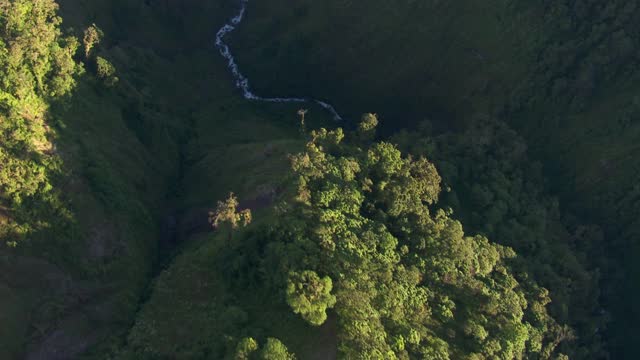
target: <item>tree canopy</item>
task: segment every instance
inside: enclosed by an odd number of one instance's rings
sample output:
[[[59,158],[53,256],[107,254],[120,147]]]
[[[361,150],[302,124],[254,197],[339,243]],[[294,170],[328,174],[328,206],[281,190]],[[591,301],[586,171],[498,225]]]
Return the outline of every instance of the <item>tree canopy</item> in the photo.
[[[510,248],[495,244],[482,235],[466,235],[461,223],[452,216],[452,210],[437,207],[441,190],[441,179],[434,165],[427,158],[404,156],[392,143],[348,142],[342,129],[331,130],[322,129],[313,131],[304,151],[290,157],[292,186],[279,208],[278,222],[268,225],[266,250],[262,260],[262,274],[286,293],[286,301],[294,312],[314,326],[325,322],[328,311],[338,318],[339,352],[343,358],[405,359],[409,358],[458,359],[550,357],[566,333],[547,313],[548,291],[530,281],[517,281],[509,262],[518,255]],[[377,122],[368,114],[359,131],[371,131]]]
[[[290,272],[287,287],[287,302],[291,307],[295,313],[299,314],[310,323],[316,325],[321,325],[327,319],[326,310],[335,305],[336,299],[331,293],[332,287],[332,280],[328,277],[320,278],[315,272],[307,270],[300,273],[294,272]]]

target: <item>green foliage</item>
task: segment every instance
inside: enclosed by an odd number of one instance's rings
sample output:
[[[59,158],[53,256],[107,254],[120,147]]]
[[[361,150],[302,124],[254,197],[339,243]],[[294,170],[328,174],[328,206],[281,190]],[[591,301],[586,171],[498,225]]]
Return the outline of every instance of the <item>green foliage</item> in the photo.
[[[242,25],[233,44],[237,60],[257,92],[304,93],[320,98],[327,97],[344,112],[352,114],[373,107],[383,116],[393,120],[384,124],[392,132],[407,126],[414,129],[427,113],[438,117],[433,125],[436,130],[462,130],[488,114],[514,127],[526,141],[532,159],[540,160],[554,193],[563,199],[562,208],[576,209],[574,215],[599,224],[604,230],[600,249],[609,255],[590,257],[591,266],[600,269],[604,277],[621,281],[602,281],[602,295],[590,294],[589,299],[604,297],[620,326],[614,325],[613,358],[639,358],[637,343],[640,338],[640,323],[629,294],[636,292],[626,279],[640,271],[634,258],[638,256],[637,235],[637,196],[633,195],[639,174],[640,162],[637,145],[640,128],[634,99],[640,91],[640,22],[640,7],[635,0],[590,1],[586,0],[568,0],[539,2],[523,1],[395,1],[372,0],[367,2],[331,0],[322,2],[303,0],[294,5],[285,0],[273,0],[268,3],[248,2],[253,18]],[[476,212],[494,222],[510,215],[503,201],[489,213]],[[589,334],[613,334],[599,326],[591,326]],[[588,316],[599,318],[603,308]],[[613,256],[617,261],[600,261]],[[567,228],[574,230],[571,220]]]
[[[599,228],[592,224],[562,223],[572,215],[560,211],[557,199],[548,194],[540,166],[529,158],[524,141],[509,127],[496,121],[485,121],[462,133],[446,133],[435,136],[429,133],[428,126],[423,126],[422,130],[411,133],[404,131],[393,137],[403,149],[414,154],[423,154],[431,157],[441,170],[445,182],[454,188],[443,195],[443,202],[455,210],[468,228],[486,235],[500,244],[512,247],[520,256],[512,260],[519,282],[530,278],[549,289],[550,293],[535,286],[527,290],[538,300],[528,306],[537,312],[548,303],[551,314],[558,322],[571,325],[580,340],[563,344],[562,350],[578,358],[590,355],[598,357],[605,354],[603,339],[594,329],[606,327],[607,316],[603,313],[599,298],[598,271],[590,268],[588,257],[598,257],[599,239],[579,234],[587,229],[597,233]],[[544,318],[535,318],[535,322],[544,322]]]
[[[249,360],[252,353],[258,350],[258,344],[255,339],[248,337],[250,338],[245,338],[240,341],[237,346],[235,350],[234,360]]]
[[[287,302],[296,314],[300,314],[305,320],[314,325],[321,325],[327,319],[326,310],[335,306],[336,298],[331,294],[332,286],[331,278],[327,277],[320,278],[314,271],[304,271],[300,273],[290,272],[287,284]]]
[[[598,303],[598,272],[588,268],[586,258],[601,258],[602,231],[596,226],[564,219],[557,200],[545,194],[540,168],[523,155],[524,144],[513,132],[483,124],[460,137],[449,134],[436,139],[419,133],[401,140],[372,144],[378,117],[367,113],[347,144],[343,130],[314,132],[306,150],[292,158],[293,189],[285,195],[277,216],[238,234],[244,239],[189,268],[193,253],[156,284],[155,295],[169,302],[152,304],[132,331],[129,344],[139,353],[155,357],[217,358],[245,343],[245,358],[286,359],[292,357],[280,341],[269,337],[262,349],[258,346],[273,329],[288,329],[275,334],[290,344],[291,329],[311,331],[301,319],[276,316],[291,310],[320,330],[337,320],[341,356],[351,358],[567,358],[559,350],[578,358],[603,357],[601,333],[607,316]],[[457,115],[475,112],[498,113],[509,100],[512,109],[531,109],[534,104],[566,103],[570,109],[584,110],[607,80],[635,74],[638,36],[633,24],[638,8],[623,0],[604,5],[594,2],[564,1],[539,8],[521,2],[451,3],[409,1],[385,4],[379,18],[349,16],[377,6],[354,2],[307,2],[283,8],[295,15],[264,34],[286,29],[285,51],[278,51],[272,40],[256,50],[270,56],[275,52],[295,78],[303,69],[301,58],[322,64],[336,55],[335,48],[351,48],[346,61],[366,71],[350,71],[341,58],[337,78],[356,73],[381,75],[348,83],[325,81],[345,87],[336,98],[355,97],[352,108],[381,97],[380,107],[416,113],[410,102],[428,101],[435,111]],[[78,40],[60,36],[54,1],[0,1],[0,19],[2,23],[0,105],[0,237],[11,245],[38,229],[50,237],[57,222],[64,223],[71,217],[56,188],[56,178],[69,170],[62,167],[48,110],[52,100],[72,91],[78,69],[72,57]],[[183,183],[190,207],[215,200],[231,187],[254,193],[265,178],[274,190],[281,179],[281,166],[266,160],[299,145],[264,120],[264,113],[237,126],[211,119],[235,117],[253,105],[228,99],[231,90],[208,99],[187,91],[170,92],[155,84],[144,84],[163,94],[152,98],[139,88],[124,102],[136,104],[126,122],[152,151],[167,144],[166,134],[181,126],[157,120],[171,112],[198,123],[198,136],[184,152],[188,175]],[[137,199],[130,200],[131,188],[163,187],[146,174],[159,163],[139,172],[136,181],[113,155],[107,158],[92,149],[111,147],[89,137],[81,160],[90,190],[111,211],[122,211],[122,231],[144,239],[140,229],[152,229],[150,216]],[[621,225],[615,230],[622,240],[614,245],[621,254],[637,236],[637,185],[615,188],[593,201]],[[95,60],[96,72],[105,84],[145,82],[146,69],[165,70],[169,63],[149,68],[152,55],[145,54],[125,63],[122,59],[132,55],[126,44],[118,57],[101,48]],[[620,101],[620,111],[601,117],[614,120],[615,126],[601,126],[604,135],[633,137],[638,101]],[[315,41],[305,31],[333,36],[305,19],[311,13],[340,15],[319,17],[337,22],[336,33],[347,35],[339,41]],[[116,16],[120,24],[140,24],[140,33],[148,32],[142,4],[118,1],[131,10]],[[540,14],[558,40],[551,46],[526,23],[527,13]],[[608,159],[623,159],[624,150],[603,146],[607,157],[583,156],[591,171]],[[93,24],[83,38],[85,57],[93,57],[102,32]],[[528,85],[510,94],[523,63],[536,68]],[[446,53],[430,51],[444,28],[457,40]],[[422,51],[411,67],[396,63],[402,48]],[[384,33],[400,22],[408,31],[379,42],[375,32]],[[246,307],[257,290],[279,300]],[[577,166],[585,187],[605,180]],[[133,147],[126,157],[148,160],[147,148]],[[143,247],[126,237],[123,253],[136,253]],[[580,126],[559,126],[570,135],[595,130]],[[467,229],[482,235],[468,236],[447,207],[452,207]],[[552,156],[567,159],[569,151],[550,146]],[[113,93],[107,91],[105,97],[85,102],[94,110]],[[232,228],[239,223],[236,200],[229,222]],[[81,135],[103,133],[104,127],[85,127]],[[521,33],[530,33],[538,48],[522,41]],[[229,145],[205,153],[207,142]],[[540,117],[542,125],[565,121]],[[526,56],[503,50],[521,47]],[[291,81],[267,82],[287,88]],[[392,56],[375,56],[376,47]],[[142,257],[129,256],[126,260],[137,264]],[[363,52],[377,61],[361,61]],[[76,192],[76,181],[63,189]],[[464,14],[453,20],[441,14]],[[398,72],[376,71],[394,66]],[[159,199],[153,199],[153,208],[161,208]],[[326,48],[315,52],[314,41]],[[147,218],[145,227],[132,223]],[[114,130],[119,143],[123,129]],[[418,83],[440,84],[430,89]],[[631,259],[623,265],[636,270]],[[460,70],[481,68],[476,74]],[[276,8],[278,1],[261,6]],[[190,67],[190,55],[181,68]],[[70,151],[72,160],[82,151]],[[106,57],[118,64],[119,73]],[[355,38],[359,46],[347,45]]]
[[[537,17],[528,15],[529,6],[519,6],[509,1],[459,1],[445,5],[436,1],[397,1],[371,0],[367,2],[331,0],[322,2],[302,0],[293,5],[285,0],[273,0],[268,4],[249,0],[248,5],[254,16],[243,23],[233,39],[234,51],[241,68],[250,79],[257,93],[310,94],[318,98],[327,98],[343,112],[353,115],[365,109],[375,109],[382,116],[393,116],[393,122],[384,122],[383,127],[397,129],[425,116],[425,112],[440,112],[453,115],[443,125],[470,120],[465,115],[478,111],[491,112],[491,106],[509,99],[509,86],[523,77],[528,65],[533,62],[529,49],[522,46],[538,39]],[[450,42],[451,46],[443,45],[443,41]]]
[[[279,340],[275,338],[268,337],[264,345],[260,350],[258,342],[250,337],[248,338],[243,338],[236,347],[234,355],[231,357],[235,360],[248,360],[252,359],[269,360],[295,360],[295,356],[289,352],[286,346]]]
[[[378,119],[376,114],[369,114],[362,115],[362,118],[358,126],[358,134],[362,142],[363,141],[372,141],[375,135],[375,131],[378,125]]]
[[[0,263],[3,321],[4,330],[0,336],[0,359],[27,358],[32,348],[46,358],[58,356],[76,358],[88,346],[101,345],[94,358],[109,358],[101,350],[112,349],[129,326],[151,273],[159,237],[157,217],[163,208],[179,157],[176,142],[190,122],[181,102],[170,103],[158,94],[142,93],[145,87],[170,92],[188,81],[166,83],[165,77],[160,75],[170,64],[157,54],[147,56],[148,43],[138,44],[131,38],[121,41],[130,64],[137,63],[135,71],[129,68],[118,75],[130,81],[132,72],[136,71],[136,82],[126,89],[106,89],[95,85],[95,80],[73,60],[77,41],[58,29],[71,27],[82,29],[94,19],[109,28],[111,2],[59,1],[66,21],[61,25],[55,1],[41,0],[0,0],[0,154]],[[139,143],[127,127],[122,109],[134,100],[144,104],[145,131],[152,140],[148,148]],[[50,335],[64,333],[65,344],[52,348]],[[99,52],[109,59],[118,59],[116,52],[103,45]],[[14,249],[4,249],[4,242],[18,246]],[[65,345],[71,343],[84,345],[79,347]]]
[[[104,36],[104,33],[97,25],[93,24],[86,29],[85,28],[83,39],[83,45],[85,54],[85,58],[89,59],[93,48],[97,46],[100,42]]]
[[[263,265],[289,273],[285,281],[280,274],[266,275],[275,286],[285,286],[288,304],[312,324],[324,322],[326,308],[334,305],[339,325],[339,352],[344,358],[397,358],[416,357],[441,358],[487,357],[510,358],[532,357],[549,358],[559,341],[559,326],[548,314],[544,303],[529,292],[529,282],[521,283],[515,278],[507,260],[516,257],[513,250],[490,242],[484,236],[466,236],[459,221],[452,219],[451,212],[435,208],[440,191],[441,179],[433,164],[424,158],[404,157],[395,146],[381,141],[363,149],[343,142],[343,130],[329,131],[322,129],[313,133],[305,151],[291,157],[294,185],[289,199],[281,209]],[[535,340],[545,343],[534,347]]]
[[[280,340],[273,338],[268,338],[265,344],[260,352],[261,359],[266,360],[294,360],[295,356],[289,352],[287,348]]]
[[[227,200],[218,202],[216,210],[209,213],[209,222],[216,228],[223,223],[228,223],[232,229],[237,229],[240,225],[247,226],[251,221],[251,212],[249,208],[238,212],[239,202],[233,193],[230,193]]]
[[[245,227],[251,223],[252,219],[251,209],[245,209],[238,212],[239,202],[233,193],[230,193],[228,198],[224,202],[219,200],[215,211],[209,212],[209,222],[216,230],[224,225],[229,226],[226,230],[228,234],[228,242],[231,243],[233,232],[235,230],[240,226]]]
[[[116,70],[114,66],[107,60],[102,57],[98,56],[96,58],[96,66],[97,76],[104,81],[107,86],[113,86],[118,83],[119,79],[116,75]]]
[[[57,5],[53,0],[34,1],[20,0],[1,0],[0,5],[0,102],[0,164],[0,209],[8,212],[8,225],[0,226],[0,237],[12,245],[32,231],[49,227],[52,222],[64,221],[68,214],[57,192],[53,190],[52,179],[61,172],[62,168],[52,140],[54,133],[48,123],[50,101],[71,91],[75,84],[74,75],[79,69],[73,58],[79,44],[75,38],[62,36],[59,26],[62,20],[56,15]]]
[[[371,132],[375,130],[378,125],[378,122],[377,115],[369,113],[370,114],[367,114],[363,115],[362,119],[358,126],[358,131],[361,133]]]

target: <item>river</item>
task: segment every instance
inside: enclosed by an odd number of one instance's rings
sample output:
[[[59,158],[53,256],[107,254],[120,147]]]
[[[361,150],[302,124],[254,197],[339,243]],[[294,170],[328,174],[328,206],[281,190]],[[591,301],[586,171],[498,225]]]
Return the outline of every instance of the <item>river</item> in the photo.
[[[264,102],[285,103],[316,103],[327,111],[333,116],[334,120],[339,121],[344,120],[341,116],[331,104],[320,100],[307,97],[265,97],[259,96],[252,92],[250,86],[249,79],[242,74],[228,45],[224,42],[224,38],[230,33],[234,31],[244,18],[249,0],[239,0],[240,6],[238,13],[229,20],[216,34],[215,44],[220,53],[227,61],[227,66],[234,78],[236,87],[241,90],[245,99]]]

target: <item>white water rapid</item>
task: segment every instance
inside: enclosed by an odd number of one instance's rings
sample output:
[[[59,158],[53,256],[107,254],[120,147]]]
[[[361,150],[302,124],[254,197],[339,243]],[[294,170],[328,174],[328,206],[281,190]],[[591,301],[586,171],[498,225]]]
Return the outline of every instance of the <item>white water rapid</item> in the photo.
[[[302,103],[307,102],[315,102],[330,113],[336,121],[341,121],[342,117],[338,113],[333,106],[325,102],[316,99],[297,97],[287,98],[282,97],[268,98],[258,96],[252,92],[249,84],[249,80],[241,73],[235,59],[231,53],[229,46],[224,41],[224,37],[236,29],[243,19],[245,14],[247,4],[249,0],[240,0],[240,11],[233,17],[216,33],[216,39],[215,44],[221,54],[228,62],[228,67],[234,77],[236,87],[240,89],[243,93],[244,98],[251,100],[269,102],[283,103],[292,102]]]

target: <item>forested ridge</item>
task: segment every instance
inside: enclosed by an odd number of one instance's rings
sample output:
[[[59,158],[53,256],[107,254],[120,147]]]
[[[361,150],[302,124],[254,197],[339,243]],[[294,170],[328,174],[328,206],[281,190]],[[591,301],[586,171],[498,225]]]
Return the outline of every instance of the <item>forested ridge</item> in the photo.
[[[352,116],[364,111],[375,111],[391,121],[382,122],[384,133],[393,133],[404,126],[414,130],[426,119],[430,121],[430,131],[436,135],[454,129],[471,135],[490,119],[506,124],[521,137],[530,162],[540,162],[545,187],[558,198],[560,217],[569,231],[587,235],[589,240],[575,241],[575,245],[593,250],[594,264],[586,267],[599,270],[602,301],[611,312],[614,357],[636,357],[634,331],[627,331],[637,324],[633,303],[625,294],[635,293],[631,280],[637,276],[637,267],[629,254],[637,253],[636,199],[638,126],[635,112],[638,90],[638,5],[633,1],[608,2],[576,1],[532,3],[499,1],[446,3],[434,1],[378,2],[373,3],[332,1],[320,3],[305,1],[292,6],[277,1],[267,4],[253,1],[248,8],[248,21],[240,28],[237,48],[238,60],[257,88],[285,93],[291,89],[308,89],[314,97],[333,93],[332,102],[342,111]],[[262,62],[248,62],[257,56]],[[493,157],[492,149],[482,151]]]
[[[489,2],[398,1],[248,2],[243,22],[225,40],[259,95],[329,99],[345,119],[338,123],[321,104],[258,102],[243,98],[214,44],[214,34],[239,10],[239,1],[0,0],[0,320],[0,358],[17,359],[582,359],[633,358],[636,318],[633,303],[638,209],[635,146],[637,131],[638,8],[634,1]]]

